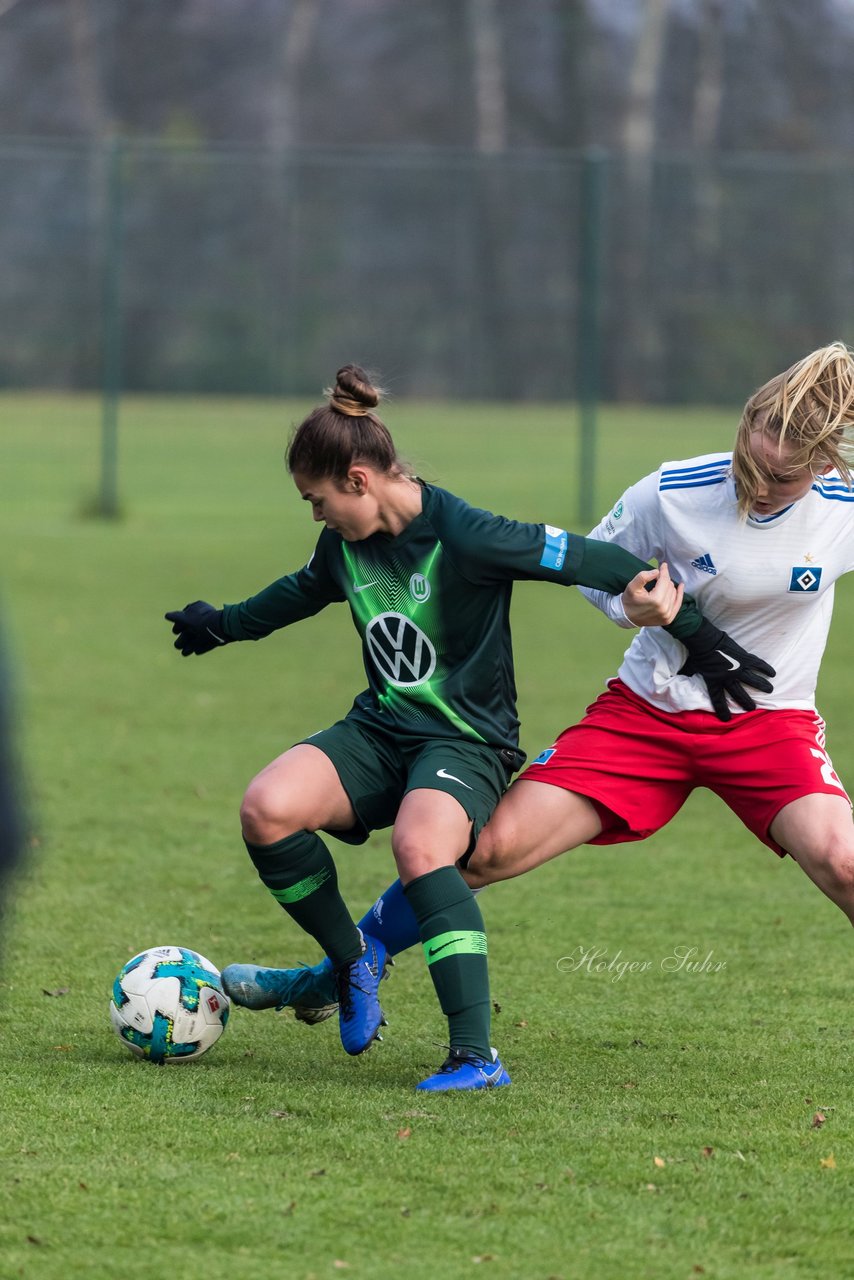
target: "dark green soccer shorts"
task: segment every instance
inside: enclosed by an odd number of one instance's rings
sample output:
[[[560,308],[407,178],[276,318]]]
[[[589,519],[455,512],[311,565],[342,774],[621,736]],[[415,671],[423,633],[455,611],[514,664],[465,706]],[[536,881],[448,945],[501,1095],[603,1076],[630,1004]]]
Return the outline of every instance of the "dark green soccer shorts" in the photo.
[[[410,740],[380,733],[346,718],[302,741],[321,750],[333,763],[359,821],[351,830],[332,832],[338,839],[354,845],[364,843],[371,831],[393,826],[404,795],[414,789],[425,788],[445,792],[459,801],[472,823],[471,850],[508,784],[512,770],[502,759],[498,750],[483,744],[457,739]]]

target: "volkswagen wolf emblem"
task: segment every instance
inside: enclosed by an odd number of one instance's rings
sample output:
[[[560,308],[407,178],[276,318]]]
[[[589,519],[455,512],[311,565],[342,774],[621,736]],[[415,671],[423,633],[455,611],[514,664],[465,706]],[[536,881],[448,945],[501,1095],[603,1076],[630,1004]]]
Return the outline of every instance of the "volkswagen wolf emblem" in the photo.
[[[391,685],[402,688],[420,685],[429,679],[436,667],[436,652],[430,640],[420,628],[402,614],[394,612],[386,612],[372,619],[366,631],[366,643],[373,662],[380,673]]]

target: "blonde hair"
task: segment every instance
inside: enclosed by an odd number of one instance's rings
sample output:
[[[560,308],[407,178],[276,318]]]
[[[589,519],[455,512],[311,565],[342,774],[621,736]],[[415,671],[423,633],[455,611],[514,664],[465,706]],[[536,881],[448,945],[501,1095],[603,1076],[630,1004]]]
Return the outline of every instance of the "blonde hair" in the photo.
[[[758,389],[747,401],[737,431],[733,454],[733,472],[737,489],[739,513],[745,518],[753,506],[763,478],[749,447],[749,436],[758,429],[777,443],[781,453],[785,444],[789,446],[784,466],[791,471],[824,469],[829,466],[838,471],[850,490],[854,484],[854,354],[843,342],[834,342],[811,353]]]

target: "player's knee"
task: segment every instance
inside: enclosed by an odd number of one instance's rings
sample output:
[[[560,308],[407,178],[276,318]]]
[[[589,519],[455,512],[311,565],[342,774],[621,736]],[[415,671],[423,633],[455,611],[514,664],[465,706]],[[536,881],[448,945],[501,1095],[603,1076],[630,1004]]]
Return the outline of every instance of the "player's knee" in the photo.
[[[395,860],[401,879],[406,883],[436,869],[441,863],[436,850],[415,831],[394,832],[392,847]]]
[[[279,797],[260,779],[256,778],[248,787],[241,803],[240,812],[241,829],[245,840],[250,843],[261,846],[274,843],[289,834],[294,827]]]
[[[492,880],[500,877],[501,869],[507,862],[511,854],[513,843],[509,836],[506,824],[499,823],[494,819],[480,832],[475,849],[467,864],[467,876],[476,886],[488,884]]]
[[[822,861],[823,872],[829,887],[833,892],[834,896],[854,898],[854,846],[851,839],[831,839]]]
[[[845,908],[854,911],[854,839],[847,833],[827,832],[817,848],[797,857],[803,868],[825,893]]]

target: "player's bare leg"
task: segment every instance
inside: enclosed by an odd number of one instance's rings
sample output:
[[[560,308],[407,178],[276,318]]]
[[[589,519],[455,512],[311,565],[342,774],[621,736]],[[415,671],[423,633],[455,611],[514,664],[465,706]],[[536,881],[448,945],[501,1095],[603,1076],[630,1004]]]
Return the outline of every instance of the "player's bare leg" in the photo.
[[[395,824],[392,845],[405,898],[416,919],[425,959],[441,1007],[448,1020],[449,1054],[441,1068],[416,1086],[422,1092],[455,1092],[487,1089],[509,1085],[510,1078],[490,1043],[490,1005],[486,933],[479,906],[456,864],[470,846],[472,821],[461,802],[450,794],[429,788],[415,788],[404,796]]]
[[[548,784],[520,779],[512,784],[481,834],[476,849],[466,868],[465,877],[473,889],[520,875],[592,839],[601,832],[602,824],[596,809],[585,796]]]
[[[854,925],[854,825],[849,804],[845,797],[818,793],[800,798],[782,809],[771,825],[770,834],[798,863],[809,877],[845,914]]]
[[[348,1054],[359,1054],[371,1045],[384,1021],[376,991],[384,972],[386,955],[383,945],[362,934],[353,921],[338,890],[337,875],[333,859],[317,830],[349,830],[357,819],[332,760],[311,744],[299,744],[272,762],[248,785],[241,810],[241,821],[246,847],[264,885],[292,919],[324,948],[334,970],[342,1043]],[[256,1009],[294,1004],[295,988],[289,972],[241,964],[228,966],[223,972],[224,988],[235,1002]]]

